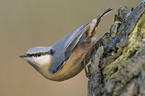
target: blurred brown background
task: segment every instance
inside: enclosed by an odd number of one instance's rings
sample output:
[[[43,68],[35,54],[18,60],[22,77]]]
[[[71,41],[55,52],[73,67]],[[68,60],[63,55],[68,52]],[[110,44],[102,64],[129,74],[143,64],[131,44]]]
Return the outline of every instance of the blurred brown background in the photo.
[[[56,42],[74,29],[80,25],[86,23],[90,21],[97,16],[110,7],[114,9],[112,13],[104,17],[100,24],[98,28],[97,35],[98,38],[108,31],[113,21],[113,16],[117,11],[118,7],[125,5],[129,7],[129,8],[137,6],[142,0],[0,0],[0,46],[1,44],[0,51],[0,61],[1,59],[0,68],[0,96],[87,96],[87,83],[88,79],[85,76],[84,71],[75,77],[69,80],[61,82],[55,82],[48,80],[43,77],[35,70],[24,60],[19,58],[18,56],[25,53],[27,49],[37,46],[49,46]]]

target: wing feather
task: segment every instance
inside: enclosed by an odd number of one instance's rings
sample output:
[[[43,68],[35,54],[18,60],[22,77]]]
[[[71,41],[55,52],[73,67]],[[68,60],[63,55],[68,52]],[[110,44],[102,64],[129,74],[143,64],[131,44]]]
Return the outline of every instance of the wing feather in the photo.
[[[52,73],[56,73],[62,66],[65,61],[69,58],[73,51],[73,50],[80,41],[85,32],[87,28],[87,25],[89,24],[84,24],[80,26],[68,34],[63,38],[57,42],[53,45],[52,46],[52,47],[55,52],[55,53],[52,57],[51,63],[52,62],[54,62],[50,64],[49,72],[50,71]]]

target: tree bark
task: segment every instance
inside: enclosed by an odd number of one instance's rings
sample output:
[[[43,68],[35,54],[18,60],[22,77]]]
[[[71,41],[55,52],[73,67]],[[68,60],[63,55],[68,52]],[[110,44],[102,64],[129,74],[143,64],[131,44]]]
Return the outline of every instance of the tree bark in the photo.
[[[105,34],[102,38],[97,41],[95,48],[95,55],[93,56],[91,64],[88,67],[89,71],[88,92],[88,96],[145,96],[145,9],[145,0],[143,0],[134,10],[132,7],[131,12],[126,6],[118,8],[118,13],[119,14],[115,15],[114,22],[111,27],[110,29],[110,33],[105,33]]]

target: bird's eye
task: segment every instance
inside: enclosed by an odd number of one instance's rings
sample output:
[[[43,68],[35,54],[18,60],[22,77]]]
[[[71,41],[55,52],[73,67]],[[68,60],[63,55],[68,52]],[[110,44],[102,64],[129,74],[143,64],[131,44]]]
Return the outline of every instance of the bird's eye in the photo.
[[[35,54],[32,56],[37,57],[41,56],[41,53],[39,53]]]
[[[28,57],[32,57],[34,55],[32,54],[27,54]]]
[[[38,53],[37,56],[41,56],[41,53]]]
[[[53,49],[50,49],[49,54],[53,55],[55,52]]]

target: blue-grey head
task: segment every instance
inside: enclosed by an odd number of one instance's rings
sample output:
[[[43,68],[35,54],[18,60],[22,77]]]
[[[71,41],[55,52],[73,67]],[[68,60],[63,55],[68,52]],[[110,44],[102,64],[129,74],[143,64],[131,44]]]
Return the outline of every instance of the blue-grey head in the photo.
[[[33,65],[33,67],[36,66],[42,65],[48,63],[52,62],[51,61],[51,55],[55,54],[54,53],[54,50],[50,47],[34,47],[29,49],[28,49],[25,55],[20,55],[19,57],[26,59],[29,64]]]

